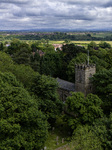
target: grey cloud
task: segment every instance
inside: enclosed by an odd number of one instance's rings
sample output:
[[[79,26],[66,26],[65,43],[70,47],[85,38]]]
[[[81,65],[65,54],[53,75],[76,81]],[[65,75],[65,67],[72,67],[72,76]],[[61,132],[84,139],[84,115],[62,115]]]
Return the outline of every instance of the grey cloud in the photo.
[[[103,23],[104,27],[112,26],[111,19],[112,14],[112,10],[111,5],[112,7],[112,2],[109,0],[105,0],[101,1],[95,0],[94,1],[90,0],[58,0],[54,1],[50,0],[40,0],[42,1],[36,0],[31,1],[29,0],[1,0],[0,3],[0,15],[1,13],[0,20],[0,29],[3,28],[17,29],[40,28],[54,27],[57,28],[78,28],[76,27],[85,28],[94,28],[101,27]]]
[[[77,5],[81,5],[86,6],[84,5],[89,6],[87,5],[92,6],[98,6],[96,7],[103,6],[109,6],[109,4],[112,4],[112,1],[110,0],[102,0],[104,1],[98,0],[93,0],[95,1],[91,0],[58,0],[56,1],[61,2],[67,4]],[[51,1],[53,0],[49,0]]]
[[[106,7],[112,7],[112,1],[108,1],[110,2],[104,4],[103,6]]]
[[[6,3],[19,4],[25,4],[31,2],[28,0],[0,0],[0,3]]]

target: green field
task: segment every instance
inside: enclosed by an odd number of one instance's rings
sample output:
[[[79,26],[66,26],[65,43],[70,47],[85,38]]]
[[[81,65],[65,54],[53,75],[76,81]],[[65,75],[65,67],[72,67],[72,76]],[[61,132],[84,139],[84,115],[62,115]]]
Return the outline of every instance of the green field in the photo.
[[[71,43],[75,43],[77,45],[81,45],[87,47],[87,45],[92,41],[71,41]],[[65,42],[63,41],[50,41],[50,44],[63,44]],[[104,41],[110,44],[112,47],[112,41]],[[101,42],[99,41],[93,41],[97,44],[99,44]]]
[[[74,43],[74,44],[83,46],[87,47],[87,45],[92,41],[72,41],[69,43]],[[50,39],[49,43],[52,44],[64,44],[64,41],[51,41]],[[30,44],[39,40],[21,40]],[[108,43],[112,46],[112,41],[104,41]],[[6,43],[4,42],[6,41],[10,43],[10,40],[5,40],[0,42]],[[98,44],[101,42],[99,41],[93,41],[97,44]]]

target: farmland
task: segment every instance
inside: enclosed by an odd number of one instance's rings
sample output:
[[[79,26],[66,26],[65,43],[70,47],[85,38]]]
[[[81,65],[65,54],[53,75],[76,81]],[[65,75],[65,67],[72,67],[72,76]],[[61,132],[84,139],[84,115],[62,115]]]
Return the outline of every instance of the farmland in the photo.
[[[86,47],[91,41],[71,41],[71,43],[75,43],[77,45],[81,45]],[[50,41],[50,44],[63,44],[65,42],[63,41]],[[112,47],[112,41],[104,41],[110,44]],[[99,44],[101,42],[99,41],[93,41],[97,44]]]

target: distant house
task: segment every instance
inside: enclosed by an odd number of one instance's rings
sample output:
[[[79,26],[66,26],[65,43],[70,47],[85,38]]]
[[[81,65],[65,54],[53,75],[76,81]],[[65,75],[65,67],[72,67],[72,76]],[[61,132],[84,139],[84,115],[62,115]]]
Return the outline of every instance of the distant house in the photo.
[[[7,47],[8,47],[11,45],[9,44],[4,45]]]
[[[62,46],[64,45],[60,44],[53,44],[55,51],[56,51],[58,47],[61,51],[62,50]]]

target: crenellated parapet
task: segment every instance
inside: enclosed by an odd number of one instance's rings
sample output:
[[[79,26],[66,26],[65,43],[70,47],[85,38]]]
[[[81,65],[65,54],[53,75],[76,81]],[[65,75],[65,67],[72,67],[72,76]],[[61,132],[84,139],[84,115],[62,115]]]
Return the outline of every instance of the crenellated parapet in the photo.
[[[82,69],[80,70],[84,69],[83,70],[92,68],[96,68],[96,65],[94,64],[88,64],[90,65],[84,64],[75,64],[75,68],[78,69]]]

